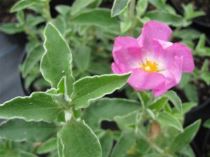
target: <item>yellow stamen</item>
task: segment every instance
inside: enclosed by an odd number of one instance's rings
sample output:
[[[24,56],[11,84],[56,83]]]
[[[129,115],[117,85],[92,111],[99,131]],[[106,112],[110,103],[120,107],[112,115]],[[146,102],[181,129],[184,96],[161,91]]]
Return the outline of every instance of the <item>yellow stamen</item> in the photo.
[[[145,61],[147,62],[145,62],[141,64],[140,63],[140,68],[147,72],[158,72],[159,71],[158,66],[158,64],[156,62],[148,60]]]

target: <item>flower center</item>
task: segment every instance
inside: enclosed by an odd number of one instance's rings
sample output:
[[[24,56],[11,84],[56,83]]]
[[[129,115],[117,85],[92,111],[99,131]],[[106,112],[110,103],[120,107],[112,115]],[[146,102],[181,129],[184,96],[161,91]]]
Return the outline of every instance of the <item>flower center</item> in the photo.
[[[144,63],[140,64],[140,68],[147,72],[158,72],[159,71],[158,66],[159,65],[155,62],[150,60],[146,60]]]

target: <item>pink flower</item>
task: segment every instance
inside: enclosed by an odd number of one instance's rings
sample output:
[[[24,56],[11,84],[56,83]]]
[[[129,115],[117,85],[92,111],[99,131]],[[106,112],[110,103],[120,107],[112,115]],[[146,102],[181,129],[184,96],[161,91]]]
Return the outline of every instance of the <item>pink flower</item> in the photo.
[[[180,82],[181,78],[183,72],[192,72],[194,68],[194,63],[191,51],[188,47],[183,44],[179,43],[173,43],[168,41],[172,33],[170,27],[163,23],[155,21],[148,21],[144,26],[141,34],[137,39],[132,37],[124,36],[126,37],[117,37],[114,43],[113,52],[114,63],[112,63],[112,68],[113,72],[117,74],[121,74],[130,72],[131,74],[128,80],[128,82],[135,90],[139,91],[148,90],[152,90],[153,94],[157,96],[161,95],[168,91],[171,88],[175,86]]]

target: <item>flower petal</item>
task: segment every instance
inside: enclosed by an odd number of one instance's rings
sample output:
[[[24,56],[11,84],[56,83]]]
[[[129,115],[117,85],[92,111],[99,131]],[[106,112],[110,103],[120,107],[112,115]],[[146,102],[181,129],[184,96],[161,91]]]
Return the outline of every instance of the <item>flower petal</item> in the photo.
[[[148,50],[152,50],[153,41],[154,39],[166,41],[169,40],[170,37],[172,33],[172,31],[169,26],[161,22],[155,21],[150,21],[146,23],[145,23],[143,27],[141,35],[138,39],[140,45],[142,45]]]
[[[185,72],[192,72],[194,70],[195,66],[191,50],[189,49],[191,48],[189,48],[183,44],[180,43],[176,43],[171,46],[167,48],[167,53],[171,54],[169,55],[176,56],[184,58],[183,59],[182,71]]]
[[[147,90],[152,90],[153,88],[157,88],[159,85],[164,83],[165,79],[165,77],[161,74],[154,72],[146,72],[140,69],[134,69],[132,72],[131,76],[129,77],[128,82],[134,89],[138,91]]]
[[[180,82],[182,74],[182,68],[183,60],[182,56],[181,58],[176,56],[174,59],[175,60],[167,60],[168,62],[167,69],[165,71],[161,72],[165,77],[166,78],[164,84],[159,85],[158,87],[153,90],[153,94],[156,96],[159,96],[163,94],[169,90],[171,88],[175,86]]]
[[[114,62],[119,66],[120,64],[120,69],[124,71],[122,72],[129,72],[131,69],[136,68],[137,68],[138,65],[139,67],[139,63],[141,59],[141,50],[136,39],[131,37],[117,37],[115,40],[113,51],[112,53],[113,53]]]

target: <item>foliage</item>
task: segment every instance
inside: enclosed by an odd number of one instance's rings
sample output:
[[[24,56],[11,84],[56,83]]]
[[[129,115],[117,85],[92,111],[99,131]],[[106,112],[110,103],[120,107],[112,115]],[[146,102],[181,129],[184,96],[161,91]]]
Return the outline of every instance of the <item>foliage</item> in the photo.
[[[183,77],[182,82],[179,86],[185,93],[187,97],[191,102],[183,103],[175,92],[171,91],[159,97],[154,98],[149,92],[134,93],[128,87],[124,87],[130,74],[120,75],[108,74],[110,70],[112,42],[115,36],[122,35],[128,35],[137,36],[144,23],[152,19],[164,22],[172,26],[175,32],[172,40],[183,42],[193,49],[195,57],[207,57],[210,49],[206,45],[206,37],[200,32],[190,27],[192,20],[196,17],[203,15],[201,11],[195,11],[191,4],[184,6],[184,15],[177,14],[173,7],[166,3],[166,0],[114,0],[112,8],[103,8],[103,4],[109,0],[76,0],[72,6],[62,5],[56,6],[57,16],[53,18],[50,12],[50,0],[20,0],[9,10],[16,15],[16,23],[1,24],[0,30],[6,33],[11,34],[23,32],[27,34],[28,41],[25,47],[26,56],[20,68],[27,89],[33,86],[37,90],[29,96],[14,98],[0,105],[0,117],[5,120],[0,126],[0,157],[35,157],[41,154],[46,154],[50,157],[135,157],[139,156],[150,157],[177,157],[182,156],[191,157],[195,155],[189,144],[194,137],[200,126],[199,120],[184,128],[183,125],[185,113],[195,106],[198,98],[194,82],[202,80],[209,84],[209,78],[208,61],[204,62],[202,68],[197,68],[193,74],[188,74]],[[101,98],[119,89],[125,94],[125,98]],[[115,124],[117,128],[108,130],[103,128],[103,123],[108,121]]]

